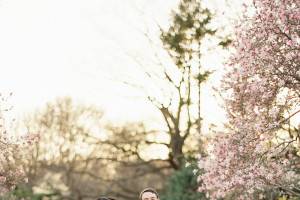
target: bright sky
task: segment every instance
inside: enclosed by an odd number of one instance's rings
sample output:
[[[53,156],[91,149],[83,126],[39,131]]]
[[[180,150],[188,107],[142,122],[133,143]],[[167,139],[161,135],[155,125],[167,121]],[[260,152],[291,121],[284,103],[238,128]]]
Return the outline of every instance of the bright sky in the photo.
[[[133,67],[134,63],[126,54],[137,55],[146,60],[151,57],[148,43],[139,31],[147,26],[147,20],[154,18],[163,25],[168,22],[170,10],[178,5],[176,0],[64,0],[0,0],[0,92],[13,92],[12,104],[17,113],[31,112],[49,101],[53,101],[56,97],[69,96],[82,103],[89,103],[97,105],[105,110],[105,114],[111,119],[120,120],[154,119],[158,116],[152,105],[141,97],[142,93],[134,89],[128,89],[113,78],[116,74],[121,76],[129,74],[133,77],[139,73]],[[218,121],[223,118],[211,93],[206,91],[204,113],[214,113],[206,116],[210,122]],[[217,55],[209,60],[216,62],[211,64],[221,68],[221,60]],[[222,7],[221,0],[210,0],[210,5],[214,7]],[[212,79],[205,90],[210,92],[209,88],[215,79]]]

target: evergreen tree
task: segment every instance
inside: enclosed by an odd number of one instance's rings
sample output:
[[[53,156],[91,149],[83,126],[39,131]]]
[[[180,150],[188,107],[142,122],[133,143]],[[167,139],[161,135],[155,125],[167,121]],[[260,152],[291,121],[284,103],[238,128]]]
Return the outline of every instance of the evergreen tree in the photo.
[[[172,175],[168,181],[166,189],[162,196],[161,200],[201,200],[206,199],[205,194],[200,192],[198,192],[199,182],[198,184],[197,178],[200,174],[201,172],[197,165],[196,161],[191,161],[187,166],[176,172]]]

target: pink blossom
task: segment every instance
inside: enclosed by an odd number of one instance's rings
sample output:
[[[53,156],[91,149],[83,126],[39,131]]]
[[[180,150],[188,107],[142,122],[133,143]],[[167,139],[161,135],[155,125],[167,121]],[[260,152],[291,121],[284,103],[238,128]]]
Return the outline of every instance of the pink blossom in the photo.
[[[231,193],[239,194],[239,199],[252,199],[255,191],[274,186],[280,186],[284,188],[291,188],[300,177],[293,172],[300,168],[294,161],[298,159],[299,164],[299,155],[292,154],[289,160],[285,158],[295,146],[299,146],[298,141],[292,134],[281,140],[280,134],[286,133],[287,128],[290,127],[290,131],[294,130],[289,123],[290,119],[299,115],[300,89],[299,67],[300,61],[300,47],[299,42],[293,42],[299,39],[300,22],[299,18],[300,8],[299,0],[274,1],[270,0],[253,0],[253,5],[257,12],[252,16],[245,16],[243,20],[236,28],[236,40],[233,44],[236,50],[230,59],[222,88],[222,92],[226,93],[225,105],[229,120],[230,129],[228,133],[221,134],[212,142],[214,148],[208,152],[209,156],[203,159],[201,167],[206,171],[200,178],[203,182],[202,188],[209,192],[211,198],[216,199]]]
[[[0,100],[0,125],[1,123],[0,130],[0,195],[13,189],[15,185],[26,180],[26,179],[21,160],[25,155],[28,150],[29,150],[31,145],[39,138],[35,135],[28,134],[25,138],[21,138],[15,134],[8,131],[12,130],[7,127],[13,126],[7,121],[6,114],[11,109],[7,109],[7,103],[3,97],[1,102]]]

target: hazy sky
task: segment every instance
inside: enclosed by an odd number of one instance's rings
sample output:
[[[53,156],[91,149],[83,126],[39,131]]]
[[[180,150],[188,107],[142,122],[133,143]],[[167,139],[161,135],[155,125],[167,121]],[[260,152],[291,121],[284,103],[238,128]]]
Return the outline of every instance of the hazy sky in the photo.
[[[151,29],[151,19],[156,19],[162,26],[168,22],[170,10],[177,5],[178,0],[25,0],[0,0],[0,92],[13,92],[13,97],[11,101],[17,113],[29,112],[44,105],[47,101],[53,101],[56,97],[69,96],[82,103],[94,104],[104,109],[107,116],[112,119],[124,120],[145,119],[152,119],[158,116],[150,103],[141,98],[142,93],[134,89],[128,89],[115,80],[115,76],[125,76],[138,77],[138,72],[132,59],[128,55],[135,55],[146,60],[153,56],[146,40],[140,31],[147,27]],[[208,116],[210,121],[216,121],[222,117],[210,94],[206,94],[207,100],[203,112],[217,114]],[[210,60],[216,62],[210,64],[220,67],[221,59],[216,56]],[[221,0],[210,0],[211,6],[220,6]],[[214,78],[208,85],[206,90],[213,85]]]

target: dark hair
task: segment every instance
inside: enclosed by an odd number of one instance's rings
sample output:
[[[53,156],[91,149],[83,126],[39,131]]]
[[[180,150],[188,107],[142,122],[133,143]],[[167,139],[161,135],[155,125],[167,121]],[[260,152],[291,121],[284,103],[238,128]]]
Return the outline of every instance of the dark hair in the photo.
[[[159,197],[159,196],[156,190],[152,188],[147,188],[143,189],[140,193],[139,198],[141,200],[142,199],[142,195],[147,192],[149,192],[155,194],[158,199]]]
[[[105,196],[101,197],[100,197],[95,200],[116,200],[116,199],[108,197],[103,197]]]

